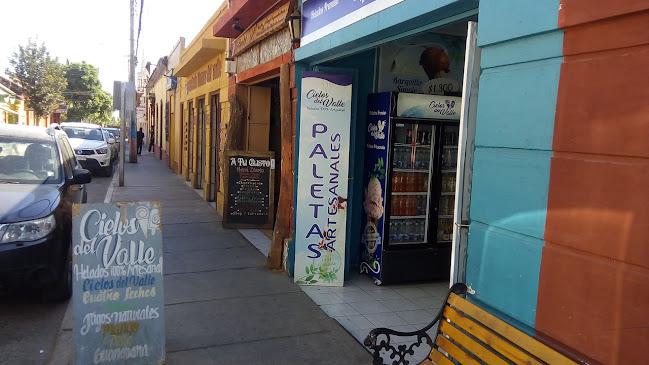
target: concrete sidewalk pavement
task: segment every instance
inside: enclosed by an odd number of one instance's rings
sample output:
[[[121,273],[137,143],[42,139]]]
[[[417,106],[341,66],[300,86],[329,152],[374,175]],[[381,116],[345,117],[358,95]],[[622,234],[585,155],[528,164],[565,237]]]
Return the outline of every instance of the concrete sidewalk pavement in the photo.
[[[220,216],[182,180],[153,156],[146,153],[138,157],[138,164],[125,164],[125,187],[114,186],[111,198],[112,202],[143,201],[161,201],[163,228],[165,313],[167,364],[371,364],[371,355],[339,323],[325,314],[286,274],[267,270],[265,266],[265,257],[236,230],[222,228]]]

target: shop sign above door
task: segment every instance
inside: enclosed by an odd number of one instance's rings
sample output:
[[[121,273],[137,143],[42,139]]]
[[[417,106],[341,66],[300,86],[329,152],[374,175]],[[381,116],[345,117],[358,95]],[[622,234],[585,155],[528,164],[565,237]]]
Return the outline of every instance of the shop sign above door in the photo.
[[[336,0],[309,0],[303,1],[302,16],[302,32],[301,45],[305,45],[374,14],[390,7],[405,0],[366,0],[362,1]]]
[[[267,17],[252,25],[237,38],[233,42],[233,53],[235,57],[261,40],[287,26],[286,19],[288,15],[289,3],[287,3],[271,13]]]

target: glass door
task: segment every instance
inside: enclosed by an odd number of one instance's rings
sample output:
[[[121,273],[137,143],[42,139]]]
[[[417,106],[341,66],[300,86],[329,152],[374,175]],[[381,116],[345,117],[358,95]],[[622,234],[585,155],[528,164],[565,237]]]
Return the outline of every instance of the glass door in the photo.
[[[442,152],[441,159],[441,189],[438,211],[437,234],[437,243],[449,243],[452,241],[456,183],[459,126],[444,126],[442,130],[441,137]]]
[[[430,124],[396,122],[393,127],[391,200],[388,243],[392,245],[404,245],[423,244],[429,242],[428,231],[429,231],[431,182],[433,168],[435,126]]]

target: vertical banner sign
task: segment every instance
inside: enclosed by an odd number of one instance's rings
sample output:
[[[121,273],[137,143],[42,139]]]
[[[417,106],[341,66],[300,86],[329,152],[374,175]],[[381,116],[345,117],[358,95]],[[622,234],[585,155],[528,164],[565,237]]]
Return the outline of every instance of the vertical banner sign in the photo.
[[[344,282],[344,260],[346,236],[346,210],[347,206],[349,155],[351,113],[352,75],[345,74],[305,71],[302,78],[301,107],[298,168],[299,174],[297,190],[296,219],[295,270],[294,279],[296,283],[304,285],[342,286]]]
[[[362,257],[360,267],[361,273],[367,273],[380,282],[381,274],[382,254],[385,220],[385,201],[387,189],[387,172],[389,172],[388,163],[388,151],[390,131],[390,119],[391,92],[376,94],[371,94],[368,99],[368,112],[367,121],[368,125],[366,130],[365,163],[363,178],[364,193],[363,212],[361,216],[361,231]]]
[[[165,357],[165,337],[164,312],[162,238],[159,202],[73,205],[73,286],[74,336],[76,364],[163,364]]]

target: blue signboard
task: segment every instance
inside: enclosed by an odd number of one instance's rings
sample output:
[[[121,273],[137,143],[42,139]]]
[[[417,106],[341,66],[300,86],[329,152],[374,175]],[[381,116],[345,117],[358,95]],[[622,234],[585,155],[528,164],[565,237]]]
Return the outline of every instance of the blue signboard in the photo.
[[[362,251],[362,258],[360,267],[361,273],[366,273],[381,281],[382,254],[385,220],[385,199],[387,190],[389,140],[389,117],[391,97],[391,92],[370,95],[368,102],[368,113],[365,143],[365,163],[363,179],[364,191],[364,198],[363,205],[361,242],[363,246]]]
[[[159,202],[140,202],[136,203],[90,204],[74,205],[73,210],[73,282],[74,337],[76,364],[159,364],[165,361],[165,341],[162,238],[160,213],[162,208]]]
[[[302,11],[303,16],[302,25],[302,45],[321,37],[319,36],[314,37],[313,33],[326,27],[335,24],[335,26],[326,33],[321,35],[325,35],[342,28],[368,16],[385,9],[404,0],[303,0]]]

